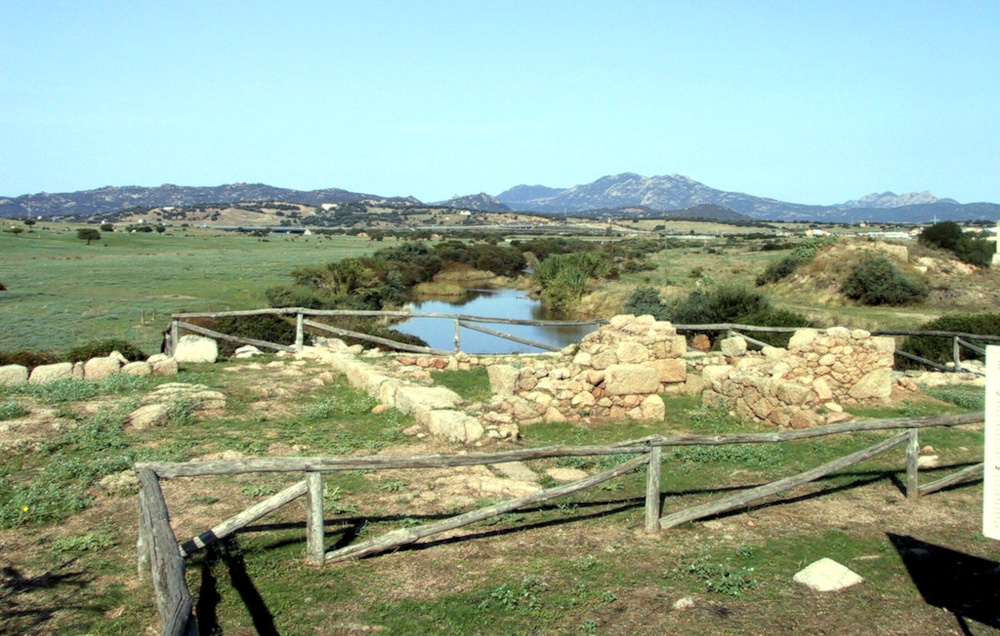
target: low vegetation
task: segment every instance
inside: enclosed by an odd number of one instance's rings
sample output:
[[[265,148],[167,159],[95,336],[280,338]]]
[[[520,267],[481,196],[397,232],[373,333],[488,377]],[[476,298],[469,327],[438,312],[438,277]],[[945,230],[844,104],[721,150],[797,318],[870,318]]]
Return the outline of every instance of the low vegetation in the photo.
[[[895,306],[916,304],[927,298],[929,291],[923,283],[905,276],[889,259],[881,255],[867,255],[851,271],[842,284],[842,291],[845,296],[864,305],[886,305]]]
[[[946,221],[931,225],[922,230],[919,240],[922,244],[946,250],[952,253],[961,261],[980,267],[989,267],[994,253],[996,253],[996,242],[987,240],[981,234],[964,232],[961,226],[953,221]]]
[[[946,314],[936,319],[926,322],[918,328],[922,331],[945,331],[985,335],[1000,336],[1000,313],[980,312],[978,313],[958,313]],[[899,345],[902,350],[942,364],[953,362],[953,341],[949,338],[922,336],[909,336]],[[961,348],[962,360],[983,360],[982,356],[967,348]],[[983,348],[988,342],[973,342]],[[905,364],[918,364],[907,361]]]

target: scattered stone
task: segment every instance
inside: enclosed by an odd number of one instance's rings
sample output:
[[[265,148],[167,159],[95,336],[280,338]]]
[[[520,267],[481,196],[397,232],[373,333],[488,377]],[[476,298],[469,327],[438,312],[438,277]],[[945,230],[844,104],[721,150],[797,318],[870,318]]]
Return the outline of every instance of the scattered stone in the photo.
[[[148,361],[138,361],[125,364],[120,370],[123,374],[136,377],[148,376],[153,373],[153,367]]]
[[[512,366],[506,365],[495,365],[487,368],[487,372],[489,379],[491,389],[494,394],[504,396],[514,396],[517,387],[519,376],[519,370]]]
[[[175,358],[171,357],[167,357],[167,358],[153,362],[152,367],[153,375],[158,376],[166,376],[177,375],[178,371],[178,364]]]
[[[29,374],[27,367],[15,364],[0,366],[0,386],[13,386],[28,384]]]
[[[111,474],[104,477],[98,482],[101,487],[106,490],[109,494],[117,496],[129,496],[138,492],[139,488],[139,482],[134,470],[127,469],[120,472]]]
[[[919,456],[917,464],[919,469],[925,469],[934,468],[939,465],[939,456],[935,454],[936,455],[923,455]]]
[[[671,608],[676,611],[683,611],[691,609],[694,607],[694,599],[689,596],[687,597],[683,597],[674,602]]]
[[[72,380],[73,364],[68,362],[46,365],[37,366],[33,369],[28,380],[29,384],[44,384],[62,380]]]
[[[191,363],[215,363],[218,357],[218,345],[215,340],[204,336],[190,334],[186,334],[180,338],[174,352],[174,358],[178,364]]]
[[[233,356],[238,359],[252,358],[256,356],[263,355],[263,352],[255,346],[251,345],[245,345],[236,349]]]
[[[841,590],[863,582],[863,578],[844,566],[827,557],[813,563],[794,575],[793,580],[810,588],[815,591],[824,592]]]
[[[508,478],[520,481],[533,482],[537,482],[539,478],[538,474],[522,462],[506,462],[504,463],[491,465],[491,468],[494,468]]]
[[[169,408],[166,404],[158,403],[154,403],[139,407],[130,414],[128,418],[128,423],[131,428],[138,430],[142,430],[165,425],[169,420]]]
[[[729,357],[740,357],[746,354],[747,350],[747,343],[744,338],[737,336],[721,340],[720,347],[723,354]]]
[[[88,380],[100,380],[120,371],[121,363],[118,358],[111,356],[88,359],[84,365],[84,378]]]

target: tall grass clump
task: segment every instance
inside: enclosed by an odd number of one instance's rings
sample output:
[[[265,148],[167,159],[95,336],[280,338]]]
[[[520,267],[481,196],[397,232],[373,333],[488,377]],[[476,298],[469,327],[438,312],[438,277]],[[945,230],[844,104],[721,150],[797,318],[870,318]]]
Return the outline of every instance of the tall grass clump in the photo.
[[[800,266],[811,261],[822,247],[833,243],[836,239],[832,238],[823,238],[811,239],[793,248],[790,254],[779,260],[768,265],[761,274],[756,277],[755,284],[761,286],[779,281],[791,275]]]

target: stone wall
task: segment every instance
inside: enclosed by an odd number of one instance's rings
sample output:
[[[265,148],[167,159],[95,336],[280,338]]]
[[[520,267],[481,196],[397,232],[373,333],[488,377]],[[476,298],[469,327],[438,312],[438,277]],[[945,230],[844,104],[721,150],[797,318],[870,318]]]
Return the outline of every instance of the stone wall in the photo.
[[[760,352],[747,352],[743,338],[731,338],[722,342],[723,351],[730,353],[731,364],[706,366],[701,372],[705,387],[702,399],[707,403],[723,402],[741,416],[774,425],[801,428],[850,419],[843,411],[843,405],[886,401],[891,394],[894,341],[888,337],[873,337],[866,331],[835,327],[823,331],[805,329],[795,332],[787,349],[766,347]]]
[[[620,315],[612,318],[608,324],[585,336],[579,345],[567,347],[559,356],[539,358],[523,358],[516,364],[495,364],[487,367],[495,396],[487,406],[484,420],[528,424],[540,421],[576,420],[586,416],[611,419],[663,420],[666,408],[658,394],[669,387],[684,383],[687,377],[685,337],[679,336],[669,322],[657,321],[651,316]]]

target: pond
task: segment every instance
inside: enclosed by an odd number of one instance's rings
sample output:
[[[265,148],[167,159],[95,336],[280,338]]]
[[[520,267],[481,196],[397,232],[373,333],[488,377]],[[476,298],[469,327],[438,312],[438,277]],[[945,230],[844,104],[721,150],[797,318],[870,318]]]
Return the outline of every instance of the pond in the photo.
[[[464,297],[447,300],[426,300],[409,303],[408,307],[415,313],[441,313],[526,320],[560,320],[543,309],[540,301],[530,298],[525,291],[510,289],[470,289]],[[549,327],[487,323],[477,323],[477,325],[523,338],[559,347],[578,342],[588,333],[597,328],[593,325]],[[454,321],[450,319],[430,318],[412,318],[393,326],[399,331],[421,337],[431,348],[454,351]],[[544,350],[462,327],[460,334],[462,352],[485,354],[536,353]]]

